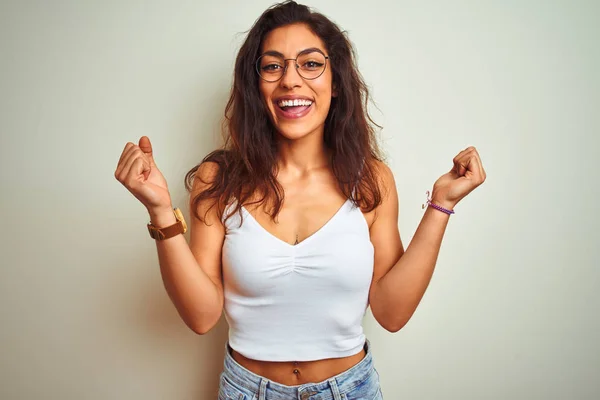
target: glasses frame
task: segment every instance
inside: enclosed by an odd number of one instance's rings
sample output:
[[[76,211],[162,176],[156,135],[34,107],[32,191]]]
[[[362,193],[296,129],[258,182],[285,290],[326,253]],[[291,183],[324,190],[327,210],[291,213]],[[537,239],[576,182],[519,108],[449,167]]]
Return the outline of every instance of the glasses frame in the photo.
[[[282,74],[278,79],[274,80],[268,80],[264,78],[261,74],[260,70],[260,62],[261,58],[267,55],[276,56],[279,55],[268,52],[260,55],[257,59],[255,63],[255,69],[260,78],[265,81],[271,83],[277,82],[281,80],[285,74],[289,65],[288,61],[294,61],[296,71],[301,78],[305,80],[313,80],[319,78],[324,73],[327,68],[329,57],[323,53],[320,49],[314,48],[310,48],[302,51],[297,54],[296,58],[289,58],[287,59],[283,58],[284,65]],[[313,78],[307,78],[302,75],[299,71],[300,67],[297,62],[297,59],[302,55],[313,52],[317,52],[321,54],[325,59],[325,64],[323,69],[321,73],[317,76]]]

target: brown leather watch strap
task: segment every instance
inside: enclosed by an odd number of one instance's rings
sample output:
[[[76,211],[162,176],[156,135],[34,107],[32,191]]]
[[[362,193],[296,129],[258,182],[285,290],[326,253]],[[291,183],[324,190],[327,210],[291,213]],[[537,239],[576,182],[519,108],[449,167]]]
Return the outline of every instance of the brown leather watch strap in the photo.
[[[163,228],[159,228],[155,226],[150,223],[147,225],[149,233],[152,238],[156,240],[164,240],[170,238],[179,234],[184,234],[187,230],[187,226],[183,217],[179,209],[174,209],[174,213],[176,217],[177,222],[170,226]]]
[[[168,227],[164,228],[155,228],[149,225],[149,231],[151,237],[157,240],[164,240],[177,235],[178,234],[183,233],[183,227],[181,222],[177,221],[176,223]]]

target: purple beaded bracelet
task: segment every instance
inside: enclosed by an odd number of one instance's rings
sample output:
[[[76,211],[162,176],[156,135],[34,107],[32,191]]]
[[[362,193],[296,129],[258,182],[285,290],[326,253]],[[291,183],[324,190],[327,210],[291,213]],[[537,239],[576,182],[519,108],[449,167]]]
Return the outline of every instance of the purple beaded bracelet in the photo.
[[[426,193],[427,198],[426,203],[426,204],[435,209],[450,215],[456,213],[452,210],[447,209],[431,202],[430,193],[428,190]],[[425,204],[423,204],[422,206],[423,210],[425,208]]]

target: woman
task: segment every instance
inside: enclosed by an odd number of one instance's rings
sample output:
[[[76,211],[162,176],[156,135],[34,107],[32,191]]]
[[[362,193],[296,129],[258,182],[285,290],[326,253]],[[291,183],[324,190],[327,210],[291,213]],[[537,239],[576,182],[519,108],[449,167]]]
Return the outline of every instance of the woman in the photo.
[[[191,235],[189,245],[181,234],[183,224],[176,219],[166,182],[154,163],[150,140],[143,136],[137,145],[127,143],[114,175],[148,208],[150,219],[149,229],[156,240],[164,286],[186,325],[201,335],[211,330],[225,311],[230,330],[219,394],[219,399],[297,399],[324,398],[353,400],[382,398],[378,376],[360,323],[368,305],[380,325],[392,333],[402,328],[413,314],[431,278],[445,229],[455,204],[486,179],[478,153],[472,146],[455,156],[453,169],[435,181],[429,205],[406,253],[398,231],[398,200],[392,172],[381,160],[366,107],[368,92],[356,67],[352,48],[346,36],[327,18],[291,1],[269,8],[254,24],[237,56],[232,93],[226,109],[226,143],[186,175],[186,186],[190,192]]]

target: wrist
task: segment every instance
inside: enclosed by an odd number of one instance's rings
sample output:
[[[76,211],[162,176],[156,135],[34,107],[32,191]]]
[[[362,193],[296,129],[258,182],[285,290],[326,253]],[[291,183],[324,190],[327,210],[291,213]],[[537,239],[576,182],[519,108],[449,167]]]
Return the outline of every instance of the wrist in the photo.
[[[427,207],[428,208],[432,208],[449,215],[455,214],[453,209],[457,202],[451,202],[442,198],[438,194],[438,196],[434,195],[430,197],[430,193],[428,190],[426,193],[427,198],[425,204],[423,204],[423,208]]]
[[[177,221],[173,211],[173,206],[165,207],[150,209],[148,209],[151,224],[159,228],[162,228],[170,226],[176,223]]]
[[[454,202],[450,202],[446,200],[437,198],[433,195],[430,201],[430,202],[436,205],[446,209],[449,210],[453,210],[456,205],[456,203]]]

